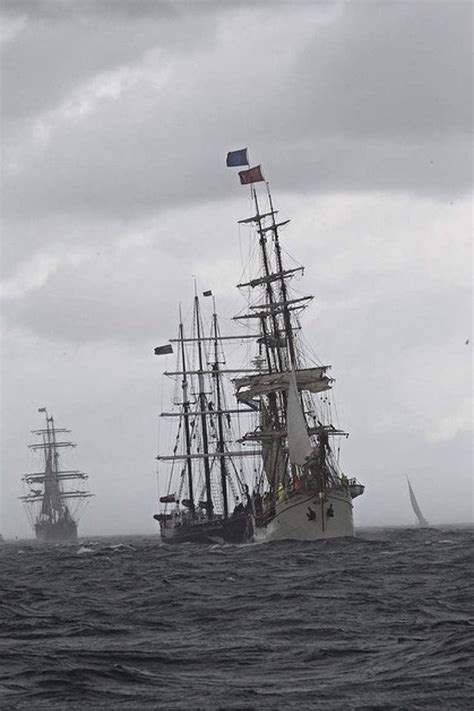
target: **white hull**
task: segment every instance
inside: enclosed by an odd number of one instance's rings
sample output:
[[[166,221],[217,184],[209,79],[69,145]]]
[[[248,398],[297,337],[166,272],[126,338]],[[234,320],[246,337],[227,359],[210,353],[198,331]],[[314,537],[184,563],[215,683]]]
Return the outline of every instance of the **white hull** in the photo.
[[[340,537],[353,537],[354,533],[352,500],[349,491],[340,489],[330,492],[326,492],[323,502],[318,495],[310,496],[306,493],[295,494],[285,501],[277,502],[275,516],[268,525],[266,540],[280,540],[284,539],[303,540],[316,540]]]

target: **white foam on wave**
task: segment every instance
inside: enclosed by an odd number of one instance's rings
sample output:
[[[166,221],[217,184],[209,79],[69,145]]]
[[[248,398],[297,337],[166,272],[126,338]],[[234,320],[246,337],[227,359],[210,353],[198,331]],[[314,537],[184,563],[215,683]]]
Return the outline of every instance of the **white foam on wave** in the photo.
[[[76,552],[77,555],[82,555],[94,553],[94,551],[93,549],[86,546],[81,546]]]

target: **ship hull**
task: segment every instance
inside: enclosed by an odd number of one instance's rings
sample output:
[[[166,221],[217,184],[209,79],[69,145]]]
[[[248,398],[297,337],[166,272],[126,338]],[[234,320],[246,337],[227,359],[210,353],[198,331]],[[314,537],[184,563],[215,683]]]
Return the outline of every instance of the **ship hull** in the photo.
[[[326,492],[322,499],[318,494],[311,496],[307,493],[294,494],[286,500],[276,504],[274,517],[269,521],[264,529],[266,533],[266,540],[282,540],[286,539],[311,541],[325,539],[343,537],[354,537],[353,509],[350,491],[336,490],[331,492]]]
[[[78,537],[77,528],[77,524],[71,520],[61,520],[57,522],[41,521],[35,524],[35,532],[36,540],[44,542],[56,543],[76,541]]]
[[[254,525],[253,518],[250,514],[244,513],[240,515],[234,515],[225,520],[190,522],[183,522],[179,520],[162,518],[158,515],[154,517],[160,520],[160,529],[162,542],[166,544],[195,543],[205,544],[220,543],[240,544],[253,542],[254,536]]]

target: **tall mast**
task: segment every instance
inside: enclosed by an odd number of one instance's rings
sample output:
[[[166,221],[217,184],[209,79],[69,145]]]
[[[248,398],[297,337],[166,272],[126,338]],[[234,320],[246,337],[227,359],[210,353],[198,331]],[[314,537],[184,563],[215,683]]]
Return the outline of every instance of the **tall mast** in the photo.
[[[44,448],[45,468],[47,468],[51,460],[51,438],[50,433],[49,418],[46,412],[46,431],[47,432],[43,433]]]
[[[213,297],[213,307],[214,343],[214,375],[216,384],[217,408],[218,436],[217,448],[220,455],[221,485],[222,490],[224,513],[224,518],[228,519],[227,477],[227,474],[224,454],[224,443],[223,420],[220,373],[219,369],[218,352],[218,328],[217,315],[215,307],[215,301]]]
[[[50,517],[52,513],[51,508],[51,496],[52,474],[52,468],[51,447],[50,438],[49,421],[46,413],[46,431],[42,433],[43,443],[43,453],[45,462],[44,477],[44,491],[42,496],[41,509],[41,513]]]
[[[269,182],[266,182],[266,187],[271,218],[271,228],[274,235],[274,247],[276,258],[277,268],[280,275],[280,285],[283,307],[283,318],[290,361],[288,367],[293,369],[297,368],[293,328],[288,307],[288,293],[283,266],[280,242],[279,239],[278,226],[275,219],[275,214]],[[323,466],[325,454],[325,443],[321,443],[321,456],[323,460],[321,464],[321,470]],[[300,400],[304,414],[304,403],[302,394],[300,394]],[[290,466],[294,477],[296,471],[294,465]],[[284,422],[287,419],[285,406]],[[287,396],[284,394],[284,402]]]
[[[287,290],[283,267],[280,243],[279,244],[278,226],[276,223],[272,198],[268,181],[266,185],[272,223],[272,230],[274,234],[274,245],[277,262],[277,267],[280,274],[280,282],[283,305],[283,316],[291,363],[293,367],[296,367],[295,351],[292,325],[290,315],[287,304]]]
[[[61,491],[58,476],[58,463],[59,455],[57,450],[56,431],[54,425],[54,419],[52,415],[47,420],[48,437],[49,441],[50,475],[50,485],[49,489],[50,507],[51,514],[54,518],[58,518],[62,511],[67,510],[67,506],[61,499]]]
[[[269,228],[265,226],[264,220],[269,214],[261,214],[256,189],[252,184],[251,192],[255,208],[255,215],[239,222],[244,223],[256,222],[263,267],[263,277],[251,280],[246,284],[238,285],[255,287],[265,284],[266,299],[267,303],[261,305],[261,313],[251,314],[235,317],[236,319],[258,317],[260,322],[262,335],[261,342],[264,346],[268,369],[268,373],[282,373],[286,371],[286,360],[283,356],[279,314],[281,305],[276,298],[273,283],[279,279],[279,275],[275,274],[268,254],[266,234]],[[270,391],[267,395],[267,400],[261,411],[261,427],[265,430],[269,429],[277,432],[281,430],[281,418],[285,422],[286,393],[282,392]],[[268,453],[268,459],[264,454],[264,461],[268,461],[267,477],[273,488],[279,478],[278,473],[281,467],[280,452],[274,448],[272,443]],[[250,309],[260,307],[251,305]],[[283,347],[286,349],[286,340]]]
[[[46,421],[46,430],[43,434],[45,467],[44,482],[44,492],[42,501],[41,512],[43,515],[47,515],[50,519],[53,518],[56,510],[55,503],[59,497],[54,490],[58,488],[57,473],[57,466],[55,466],[55,457],[56,449],[54,445],[54,422],[53,418],[48,416],[47,411],[45,415]]]
[[[52,468],[53,473],[56,477],[57,481],[58,465],[58,454],[56,444],[56,435],[54,425],[54,420],[52,415],[49,419],[51,436],[50,444],[51,448]]]
[[[284,368],[279,344],[279,332],[277,314],[272,309],[271,315],[273,330],[273,340],[270,336],[270,344],[267,343],[269,339],[264,316],[261,320],[262,329],[264,336],[265,343],[268,344],[267,353],[270,346],[273,353],[276,351],[277,364],[280,371]],[[269,277],[271,273],[266,245],[265,231],[263,227],[262,218],[260,214],[258,200],[256,190],[252,186],[252,191],[255,203],[257,223],[258,225],[259,239],[263,260],[265,276]],[[269,302],[273,307],[275,300],[271,281],[267,279],[266,286],[267,294]],[[275,406],[273,408],[276,424],[278,421],[278,414]],[[270,361],[268,363],[270,373],[272,369]]]
[[[271,273],[266,246],[266,239],[259,208],[257,194],[255,189],[252,185],[252,192],[255,204],[256,212],[256,218],[258,226],[259,240],[263,261],[265,276],[269,277]],[[278,343],[278,322],[276,314],[272,311],[271,319],[272,319],[274,342],[271,343],[271,350],[274,355],[276,347],[276,354],[278,369],[282,371],[282,362],[280,349]],[[271,280],[266,282],[266,287],[269,303],[273,306],[275,302]],[[268,342],[268,337],[265,333],[266,329],[265,318],[262,318],[261,320],[265,341]],[[273,368],[270,360],[268,363],[270,373]],[[269,350],[267,348],[267,358],[269,354]]]
[[[213,506],[211,490],[211,482],[209,460],[209,450],[206,411],[206,398],[204,380],[204,372],[202,351],[199,301],[197,293],[194,298],[196,319],[197,337],[199,372],[198,376],[199,388],[199,396],[201,427],[203,442],[204,465],[205,477],[206,499],[206,512],[209,519],[212,517],[212,512]]]
[[[260,396],[261,408],[260,427],[253,434],[256,439],[261,439],[264,452],[264,466],[271,488],[284,479],[288,470],[288,458],[282,438],[287,430],[287,390],[284,386],[285,379],[293,368],[298,369],[295,332],[299,325],[294,320],[291,312],[305,307],[305,303],[314,297],[292,298],[286,280],[303,268],[284,269],[278,229],[290,221],[277,222],[269,184],[265,182],[269,209],[261,215],[256,189],[252,183],[251,192],[256,212],[254,216],[238,222],[242,223],[256,223],[262,259],[262,275],[238,286],[260,287],[264,285],[264,303],[250,305],[250,313],[235,317],[237,321],[242,318],[259,318],[263,337],[259,340],[260,352],[265,344],[268,366],[267,380],[258,375],[240,379],[237,396],[243,402],[253,395]],[[313,393],[329,389],[329,380],[322,371],[318,376],[317,369],[297,370],[300,375],[300,391],[307,389]],[[267,233],[272,233],[273,244],[269,246]],[[277,384],[280,374],[282,387],[271,387]],[[264,180],[260,175],[255,181]]]
[[[185,440],[187,459],[188,487],[188,492],[190,503],[190,510],[193,517],[195,516],[195,509],[193,487],[192,461],[190,456],[191,452],[191,440],[189,422],[189,412],[190,408],[188,383],[186,375],[186,358],[184,342],[184,336],[181,309],[180,310],[179,339],[181,349],[181,353],[183,374],[182,384],[183,398],[184,422],[185,432]]]

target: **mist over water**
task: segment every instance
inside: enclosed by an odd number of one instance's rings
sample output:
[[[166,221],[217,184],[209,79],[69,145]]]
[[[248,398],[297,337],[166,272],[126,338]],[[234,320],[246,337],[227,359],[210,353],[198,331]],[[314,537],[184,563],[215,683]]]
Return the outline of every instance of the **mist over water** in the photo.
[[[472,690],[469,685],[474,629],[471,594],[466,582],[472,570],[473,527],[426,529],[360,529],[357,539],[314,542],[287,542],[242,546],[162,546],[157,538],[129,537],[80,541],[76,544],[43,547],[30,542],[6,543],[0,549],[1,568],[0,705],[2,709],[149,709],[472,709]]]

